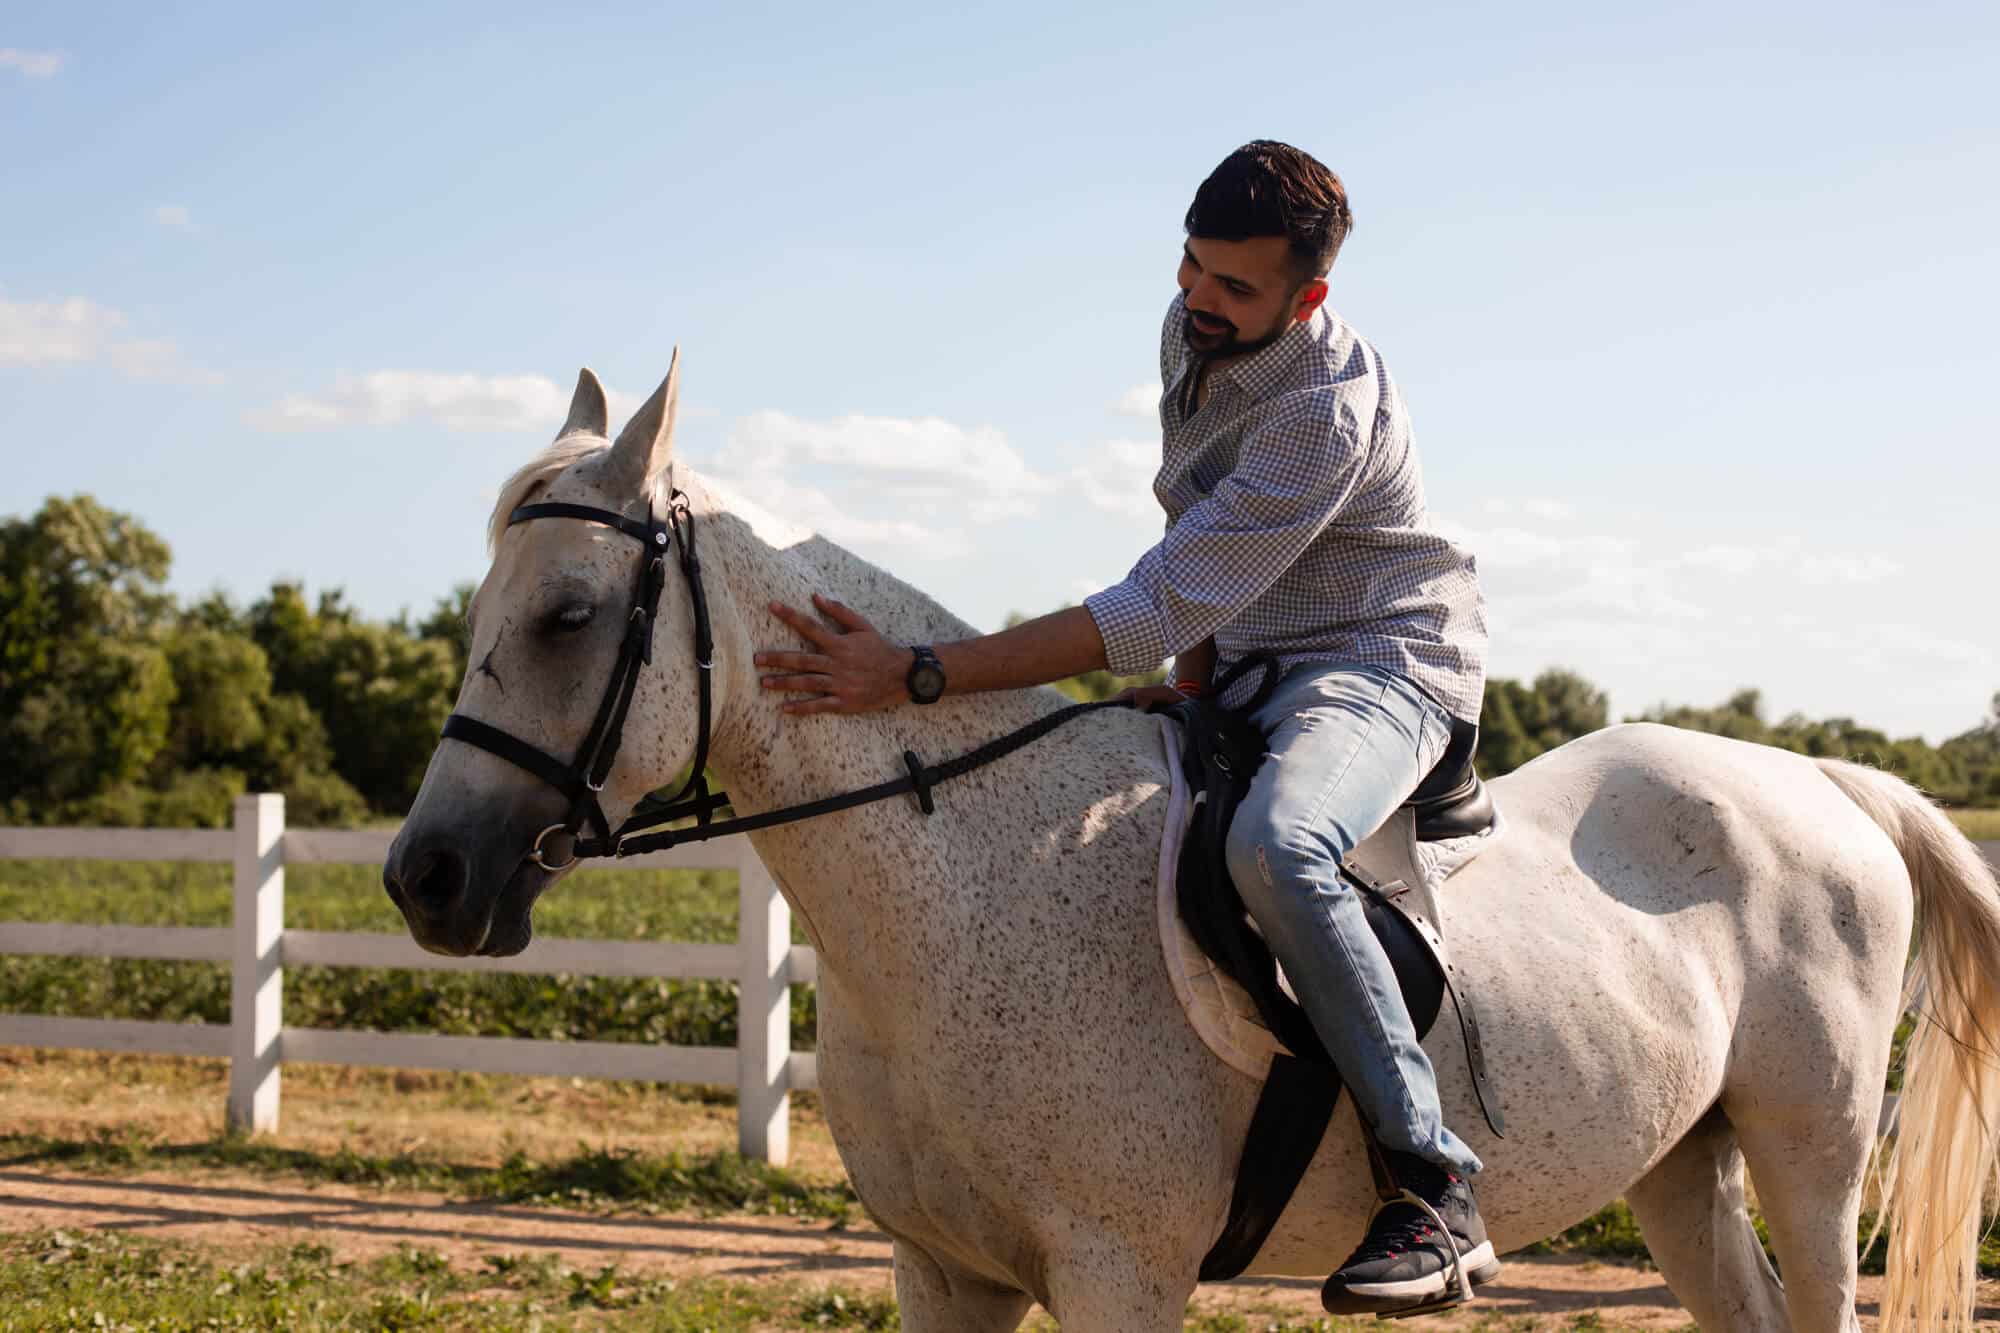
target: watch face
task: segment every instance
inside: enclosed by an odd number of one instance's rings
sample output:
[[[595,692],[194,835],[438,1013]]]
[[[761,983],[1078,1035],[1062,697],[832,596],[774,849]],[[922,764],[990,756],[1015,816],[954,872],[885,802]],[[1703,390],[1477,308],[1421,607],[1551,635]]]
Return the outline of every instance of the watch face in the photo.
[[[933,700],[941,696],[945,685],[944,673],[938,667],[928,664],[919,664],[910,671],[909,684],[912,694],[920,700]]]

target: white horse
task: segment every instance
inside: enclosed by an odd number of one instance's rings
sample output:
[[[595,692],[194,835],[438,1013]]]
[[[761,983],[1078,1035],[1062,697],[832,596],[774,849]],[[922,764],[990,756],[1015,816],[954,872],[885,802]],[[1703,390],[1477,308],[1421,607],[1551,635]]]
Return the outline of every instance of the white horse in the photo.
[[[1479,1196],[1499,1251],[1557,1233],[1623,1193],[1674,1292],[1707,1330],[1855,1329],[1856,1233],[1915,919],[1922,919],[1913,978],[1927,994],[1902,1097],[1902,1131],[1883,1185],[1893,1215],[1884,1329],[1969,1327],[1981,1185],[1992,1171],[2000,1082],[2000,891],[1972,845],[1901,780],[1867,769],[1657,726],[1633,724],[1577,740],[1493,784],[1511,832],[1451,882],[1442,906],[1457,965],[1480,986],[1489,1059],[1507,1089],[1508,1138],[1487,1135],[1448,1023],[1428,1041],[1450,1121],[1487,1163]],[[911,1333],[1012,1330],[1038,1300],[1068,1329],[1131,1333],[1180,1329],[1201,1259],[1219,1233],[1257,1087],[1199,1041],[1171,990],[1153,914],[1167,779],[1154,718],[1107,709],[937,791],[934,817],[906,798],[768,830],[752,838],[818,952],[819,1065],[825,1113],[856,1191],[893,1241],[897,1299]],[[905,749],[935,762],[1009,731],[1065,703],[1050,689],[987,694],[861,716],[784,717],[758,683],[752,651],[788,640],[767,606],[829,592],[901,642],[933,642],[975,632],[922,594],[848,553],[726,498],[671,459],[676,372],[609,445],[604,392],[586,369],[557,441],[509,480],[493,513],[493,564],[473,602],[471,661],[458,709],[566,757],[591,725],[629,613],[636,546],[625,533],[573,517],[507,526],[523,500],[576,502],[643,518],[672,482],[692,497],[715,633],[713,766],[743,813],[768,810],[900,776]],[[441,743],[384,872],[416,939],[439,952],[512,954],[529,942],[532,903],[558,877],[523,858],[566,802],[538,778],[472,745]],[[614,817],[689,764],[697,713],[689,590],[673,576],[603,802]],[[1309,1173],[1251,1273],[1324,1276],[1360,1237],[1373,1192],[1346,1098]],[[1785,1279],[1774,1276],[1745,1212],[1746,1163]]]

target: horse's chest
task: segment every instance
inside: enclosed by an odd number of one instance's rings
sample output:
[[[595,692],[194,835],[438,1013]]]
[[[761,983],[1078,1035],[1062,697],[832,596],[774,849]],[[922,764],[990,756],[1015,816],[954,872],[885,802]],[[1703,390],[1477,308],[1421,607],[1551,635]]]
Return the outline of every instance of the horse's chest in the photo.
[[[985,1144],[969,1141],[966,1110],[978,1104],[979,1092],[949,1063],[919,1058],[842,1021],[822,1006],[819,1063],[822,1104],[851,1181],[867,1210],[889,1233],[999,1282],[1018,1281],[1016,1261],[1026,1242],[1009,1219],[1019,1214],[1004,1196],[1019,1178],[977,1171],[976,1164],[990,1159]]]

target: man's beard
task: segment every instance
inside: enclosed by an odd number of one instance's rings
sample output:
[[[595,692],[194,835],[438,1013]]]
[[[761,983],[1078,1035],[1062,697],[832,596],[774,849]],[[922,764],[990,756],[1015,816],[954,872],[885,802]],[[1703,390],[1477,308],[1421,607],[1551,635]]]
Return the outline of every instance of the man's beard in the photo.
[[[1227,325],[1226,331],[1218,334],[1204,332],[1197,328],[1192,312],[1184,318],[1184,337],[1189,347],[1201,356],[1210,358],[1233,357],[1250,354],[1269,346],[1284,332],[1287,323],[1282,319],[1263,335],[1253,339],[1243,339],[1237,327],[1227,321],[1219,321]]]

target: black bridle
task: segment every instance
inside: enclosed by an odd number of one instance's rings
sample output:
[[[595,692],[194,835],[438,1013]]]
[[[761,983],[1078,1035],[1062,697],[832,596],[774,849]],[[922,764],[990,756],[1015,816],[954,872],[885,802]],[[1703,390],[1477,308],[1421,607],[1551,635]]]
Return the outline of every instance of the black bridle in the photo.
[[[645,547],[620,653],[591,728],[569,765],[494,726],[455,712],[446,719],[441,736],[481,748],[541,778],[571,800],[566,818],[539,832],[526,858],[546,871],[562,871],[582,859],[627,856],[805,819],[914,792],[924,815],[935,811],[931,788],[1021,748],[1082,713],[1117,705],[1110,700],[1068,706],[948,762],[926,768],[913,751],[902,754],[907,775],[863,789],[760,814],[714,822],[713,812],[730,804],[727,794],[708,790],[705,770],[711,742],[714,644],[696,547],[694,516],[685,492],[672,491],[664,521],[656,517],[649,499],[645,522],[599,507],[557,502],[522,505],[510,513],[508,526],[539,518],[573,518],[605,524],[637,540]],[[668,550],[678,549],[680,568],[688,583],[694,616],[694,656],[698,682],[697,748],[688,780],[674,796],[663,801],[648,795],[620,827],[612,829],[598,799],[614,764],[642,667],[651,664],[653,630],[668,571]],[[551,863],[544,844],[558,833],[571,840],[570,856]],[[689,816],[696,820],[694,827],[641,832]],[[578,837],[587,822],[595,837]]]
[[[510,513],[508,527],[537,518],[575,518],[604,524],[636,539],[645,549],[618,659],[594,720],[573,761],[567,766],[546,752],[488,724],[455,712],[446,719],[441,735],[486,750],[542,778],[571,799],[566,819],[540,831],[527,857],[545,870],[560,870],[585,857],[616,855],[622,839],[635,830],[688,814],[698,814],[703,823],[727,798],[707,791],[705,769],[711,737],[713,642],[695,542],[693,515],[685,492],[672,491],[664,521],[655,516],[650,499],[644,523],[595,506],[555,502],[522,505]],[[668,573],[668,552],[675,547],[692,596],[699,703],[697,750],[688,782],[665,805],[677,811],[657,818],[657,807],[612,830],[598,798],[616,759],[642,667],[651,663],[653,628]],[[570,858],[552,864],[545,855],[545,841],[559,832],[572,841]],[[587,821],[596,838],[576,837]]]

